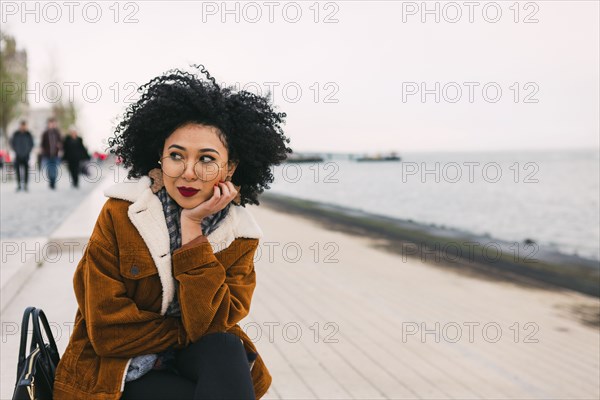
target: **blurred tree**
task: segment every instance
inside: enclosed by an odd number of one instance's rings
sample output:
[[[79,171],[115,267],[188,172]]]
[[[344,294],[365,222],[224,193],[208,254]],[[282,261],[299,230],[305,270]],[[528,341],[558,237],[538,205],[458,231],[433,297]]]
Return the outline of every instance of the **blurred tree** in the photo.
[[[68,102],[64,103],[61,99],[61,101],[54,103],[52,107],[52,113],[57,119],[58,124],[60,129],[63,134],[68,134],[68,129],[71,125],[75,125],[77,120],[78,109],[77,105],[73,102]]]
[[[26,55],[24,51],[17,51],[15,38],[9,35],[4,30],[0,32],[0,124],[1,136],[3,143],[3,148],[8,148],[8,127],[11,121],[17,117],[22,112],[22,108],[26,105],[26,99],[23,93],[27,85],[27,78]]]
[[[64,91],[59,91],[55,86],[51,86],[47,92],[47,99],[58,99],[52,102],[51,108],[53,116],[57,119],[58,127],[63,135],[68,134],[68,129],[71,125],[75,125],[77,120],[79,107],[77,105],[71,97],[65,95]],[[56,53],[52,53],[49,58],[46,72],[47,76],[48,82],[52,82],[57,83],[61,82],[58,65],[56,57]]]

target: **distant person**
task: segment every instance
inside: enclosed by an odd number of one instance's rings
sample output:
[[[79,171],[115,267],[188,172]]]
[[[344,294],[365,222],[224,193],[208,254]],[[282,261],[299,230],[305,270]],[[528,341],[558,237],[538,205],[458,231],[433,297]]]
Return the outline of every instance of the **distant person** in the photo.
[[[66,160],[71,178],[72,187],[77,188],[79,187],[79,175],[82,171],[82,167],[84,167],[84,162],[90,159],[90,157],[87,150],[83,144],[82,138],[78,136],[75,126],[71,126],[69,129],[69,133],[64,141],[63,148],[64,146],[63,160]]]
[[[20,191],[23,187],[24,191],[28,191],[28,182],[29,174],[28,167],[30,154],[34,146],[33,137],[27,128],[27,122],[23,119],[20,123],[19,129],[14,132],[10,140],[10,145],[15,154],[14,166],[16,173],[17,187],[17,191]]]
[[[52,117],[48,119],[47,128],[42,135],[41,147],[42,149],[42,159],[45,166],[47,168],[50,188],[54,190],[55,188],[60,158],[60,154],[63,146],[61,134],[57,126],[56,119]]]

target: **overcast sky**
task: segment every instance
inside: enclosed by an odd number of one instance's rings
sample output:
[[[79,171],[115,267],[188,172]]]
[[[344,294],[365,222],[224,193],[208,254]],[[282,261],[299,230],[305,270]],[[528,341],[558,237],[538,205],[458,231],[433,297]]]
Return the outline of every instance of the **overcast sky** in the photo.
[[[420,2],[365,1],[305,2],[228,2],[228,14],[220,2],[100,2],[89,4],[82,2],[28,3],[26,13],[21,2],[2,1],[2,25],[28,53],[30,90],[29,102],[35,107],[47,106],[43,86],[52,81],[62,87],[63,98],[69,98],[69,85],[74,86],[74,97],[81,110],[80,129],[88,145],[96,151],[113,131],[115,118],[122,114],[135,87],[169,69],[202,62],[221,83],[246,85],[248,90],[264,94],[273,86],[274,103],[288,115],[285,130],[295,151],[350,151],[355,152],[410,151],[583,148],[599,148],[599,10],[598,1],[576,1],[494,2],[427,2],[430,13],[425,13]]]

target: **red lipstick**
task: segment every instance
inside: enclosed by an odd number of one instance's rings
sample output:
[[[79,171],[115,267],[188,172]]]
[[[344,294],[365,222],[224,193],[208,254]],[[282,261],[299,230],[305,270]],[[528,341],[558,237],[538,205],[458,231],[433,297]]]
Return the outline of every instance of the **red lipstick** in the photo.
[[[186,187],[177,187],[178,191],[185,197],[190,197],[196,194],[196,193],[200,191],[197,189]]]

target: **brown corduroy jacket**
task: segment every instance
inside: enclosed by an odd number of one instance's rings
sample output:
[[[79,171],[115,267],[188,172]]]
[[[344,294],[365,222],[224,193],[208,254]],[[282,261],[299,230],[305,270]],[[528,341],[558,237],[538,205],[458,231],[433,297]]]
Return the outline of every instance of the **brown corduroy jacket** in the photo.
[[[251,299],[256,283],[256,275],[253,260],[262,232],[247,208],[234,205],[215,231],[206,238],[200,237],[171,253],[167,226],[160,201],[150,188],[150,178],[145,176],[137,181],[127,181],[112,186],[104,192],[109,198],[104,205],[74,275],[73,282],[78,305],[73,332],[56,371],[53,397],[58,400],[120,400],[125,383],[126,372],[132,358],[139,355],[160,352],[170,347],[180,350],[208,333],[224,331],[236,334],[242,341],[249,357],[256,355],[251,371],[256,398],[261,398],[269,388],[272,378],[255,346],[238,324],[249,312]],[[174,279],[178,281],[181,317],[166,316],[165,312],[175,293]]]

